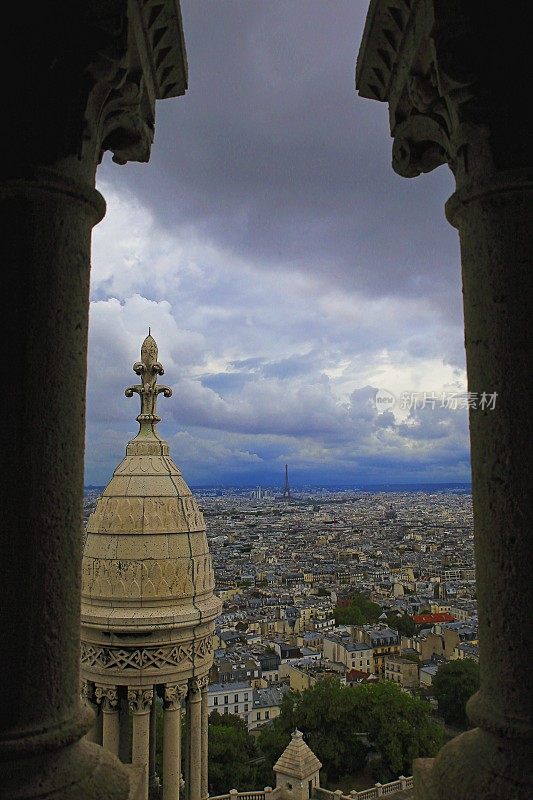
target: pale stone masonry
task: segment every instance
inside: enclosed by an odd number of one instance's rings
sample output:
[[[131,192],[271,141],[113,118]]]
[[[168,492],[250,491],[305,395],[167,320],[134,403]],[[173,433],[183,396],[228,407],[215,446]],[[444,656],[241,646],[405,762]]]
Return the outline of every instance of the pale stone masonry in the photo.
[[[122,707],[129,698],[115,697],[112,683],[100,686],[110,750],[85,739],[94,715],[79,700],[80,555],[91,230],[105,214],[105,202],[94,186],[97,166],[106,151],[113,151],[115,162],[148,161],[153,136],[156,99],[184,94],[187,70],[177,0],[121,0],[105,3],[57,1],[51,14],[49,4],[11,5],[9,34],[3,44],[6,119],[0,178],[0,197],[3,228],[1,260],[7,275],[1,299],[2,336],[15,377],[9,383],[7,438],[9,461],[1,487],[4,536],[0,537],[2,632],[0,747],[1,796],[14,800],[52,797],[57,800],[125,800],[130,790],[127,770],[112,753],[117,738],[114,702]],[[498,393],[497,412],[470,412],[479,621],[481,690],[469,704],[470,719],[479,727],[448,743],[435,762],[419,765],[416,790],[423,800],[524,800],[531,797],[531,636],[527,627],[531,577],[533,418],[530,407],[533,338],[530,334],[532,149],[524,87],[531,36],[518,3],[502,14],[501,4],[423,0],[372,0],[356,77],[361,95],[389,102],[396,171],[410,177],[448,162],[454,171],[458,189],[447,205],[447,216],[460,232],[469,390]],[[151,697],[137,692],[130,701],[140,716]],[[179,690],[164,692],[168,708],[179,709]],[[136,752],[147,728],[144,718],[138,726]]]
[[[533,520],[533,417],[531,413],[533,344],[531,333],[533,180],[531,129],[524,103],[524,80],[531,37],[518,8],[505,14],[497,3],[426,0],[371,0],[357,62],[356,83],[360,96],[388,103],[394,169],[400,176],[415,177],[446,163],[453,172],[456,190],[446,204],[446,217],[458,230],[460,237],[468,390],[478,397],[496,394],[496,409],[469,408],[475,551],[479,631],[480,690],[468,701],[467,712],[476,727],[448,743],[434,760],[419,761],[414,775],[419,800],[528,800],[533,796],[531,672],[533,638],[531,634],[531,564]]]
[[[130,791],[128,772],[111,752],[85,739],[94,714],[79,702],[80,528],[82,514],[91,231],[105,214],[105,200],[95,188],[96,169],[106,151],[112,151],[114,162],[148,161],[154,133],[156,100],[183,95],[187,84],[187,68],[178,0],[117,0],[113,2],[58,0],[52,4],[14,5],[10,10],[10,31],[1,48],[5,107],[9,109],[0,157],[1,259],[7,274],[0,300],[2,336],[17,374],[9,383],[9,465],[1,482],[3,534],[0,539],[2,657],[0,668],[2,707],[0,715],[0,796],[9,800],[51,797],[57,800],[126,800]],[[111,695],[109,734],[115,730]]]
[[[220,613],[221,601],[213,595],[214,579],[203,517],[189,488],[169,455],[169,446],[156,432],[156,402],[159,392],[170,398],[171,389],[157,384],[157,377],[163,373],[154,339],[150,334],[142,344],[141,359],[133,368],[140,377],[140,383],[126,390],[126,395],[140,394],[139,434],[127,444],[125,459],[119,464],[88,522],[82,566],[81,657],[82,694],[97,714],[90,738],[115,754],[127,758],[131,748],[131,763],[144,771],[144,788],[139,800],[147,800],[149,789],[159,783],[155,771],[155,725],[150,723],[157,697],[163,702],[163,800],[179,800],[181,770],[180,735],[182,700],[186,708],[185,786],[188,800],[199,800],[207,794],[207,677],[213,662],[214,618]],[[129,742],[129,715],[132,719],[132,742]]]
[[[303,735],[299,730],[295,730],[289,743],[273,767],[276,778],[276,788],[288,791],[288,796],[297,800],[309,800],[314,789],[319,788],[319,773],[322,765],[314,753],[303,740]]]

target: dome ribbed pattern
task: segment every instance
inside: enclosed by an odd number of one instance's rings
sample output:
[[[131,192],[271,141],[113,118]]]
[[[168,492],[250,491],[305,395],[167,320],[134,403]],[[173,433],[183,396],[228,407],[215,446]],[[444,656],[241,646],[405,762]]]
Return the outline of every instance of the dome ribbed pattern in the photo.
[[[157,375],[163,374],[163,368],[157,360],[157,345],[150,335],[143,344],[140,361],[133,365],[142,382],[126,390],[126,396],[141,395],[140,432],[127,445],[125,457],[116,469],[88,522],[82,564],[81,652],[82,672],[87,679],[118,681],[129,675],[155,684],[157,677],[180,679],[207,673],[212,663],[212,638],[215,617],[220,613],[221,602],[214,594],[214,578],[203,516],[180,471],[170,456],[168,444],[156,433],[156,402],[159,392],[170,398],[173,390],[156,384]]]

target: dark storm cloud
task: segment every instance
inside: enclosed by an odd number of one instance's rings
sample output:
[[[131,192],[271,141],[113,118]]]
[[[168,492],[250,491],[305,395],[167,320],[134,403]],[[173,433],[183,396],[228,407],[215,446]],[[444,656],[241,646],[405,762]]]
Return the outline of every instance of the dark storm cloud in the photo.
[[[253,372],[258,370],[258,369],[265,361],[265,359],[260,357],[252,357],[250,358],[242,359],[231,361],[229,365],[233,368],[240,371],[249,371]]]
[[[288,462],[294,481],[352,482],[359,481],[468,480],[467,412],[424,410],[378,413],[374,397],[378,386],[399,398],[402,391],[465,390],[457,236],[443,215],[443,203],[452,190],[452,179],[445,169],[409,182],[392,173],[387,107],[356,97],[353,71],[368,3],[337,0],[181,0],[191,75],[186,97],[158,103],[155,141],[150,164],[118,167],[105,160],[98,182],[108,202],[108,214],[94,236],[89,361],[87,474],[90,483],[103,483],[122,455],[125,441],[134,432],[137,409],[123,397],[124,387],[133,381],[131,369],[149,325],[155,333],[173,397],[162,409],[161,429],[189,480],[199,483],[277,481]]]
[[[317,356],[316,352],[311,352],[306,354],[295,354],[287,358],[281,360],[269,362],[262,367],[262,374],[267,378],[272,378],[287,379],[314,373],[316,373],[318,364],[325,366],[323,358]]]
[[[245,372],[246,373],[236,372],[223,372],[219,373],[209,374],[201,376],[201,382],[203,386],[212,390],[222,396],[241,391],[246,383],[253,379],[253,373]]]
[[[351,0],[289,2],[278,0],[182,0],[190,79],[186,97],[158,104],[155,141],[150,167],[128,164],[120,176],[166,225],[178,230],[193,228],[201,236],[263,270],[301,270],[348,290],[354,289],[365,294],[429,297],[444,305],[452,318],[461,318],[457,236],[444,219],[442,204],[451,191],[451,179],[444,169],[414,181],[402,180],[391,171],[387,107],[355,96],[354,65],[368,4]],[[116,168],[106,163],[101,175],[116,181]]]

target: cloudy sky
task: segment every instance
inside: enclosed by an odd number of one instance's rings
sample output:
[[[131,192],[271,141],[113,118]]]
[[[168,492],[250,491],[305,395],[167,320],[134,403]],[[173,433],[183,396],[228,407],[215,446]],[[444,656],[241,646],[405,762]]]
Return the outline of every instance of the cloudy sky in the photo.
[[[362,33],[367,2],[347,0],[181,0],[189,65],[189,90],[183,98],[158,103],[155,140],[149,165],[116,166],[106,157],[97,182],[107,201],[109,212],[94,234],[89,363],[86,483],[106,484],[136,426],[137,401],[124,398],[123,388],[136,380],[130,369],[150,325],[174,396],[160,401],[161,429],[190,484],[280,484],[287,461],[293,484],[350,484],[469,481],[469,452],[466,410],[442,408],[441,396],[466,389],[458,243],[456,233],[444,219],[443,204],[454,188],[446,168],[410,181],[393,174],[386,106],[355,95],[354,64]],[[413,409],[411,393],[434,393],[438,402]],[[376,408],[375,397],[378,389],[393,393],[397,403]]]

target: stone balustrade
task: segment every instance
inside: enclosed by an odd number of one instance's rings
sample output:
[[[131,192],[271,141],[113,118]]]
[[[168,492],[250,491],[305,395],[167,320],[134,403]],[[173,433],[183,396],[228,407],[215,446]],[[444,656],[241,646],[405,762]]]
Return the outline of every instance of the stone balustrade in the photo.
[[[391,796],[401,791],[413,788],[413,777],[408,777],[400,776],[397,780],[384,784],[377,783],[374,787],[360,791],[352,791],[346,795],[340,790],[332,791],[321,788],[313,788],[313,800],[372,800],[378,798]]]
[[[374,800],[378,798],[391,796],[401,791],[413,788],[413,777],[400,776],[397,780],[384,784],[377,783],[374,787],[360,791],[352,791],[346,795],[340,790],[332,791],[319,787],[315,787],[312,794],[313,800]],[[273,789],[266,787],[263,791],[238,792],[235,788],[226,794],[209,797],[209,800],[273,800],[283,792],[283,788]]]
[[[210,796],[208,800],[275,800],[281,793],[280,789],[273,789],[270,787],[265,787],[265,789],[256,791],[240,792],[235,789],[230,790],[230,792],[226,794],[215,796]]]

